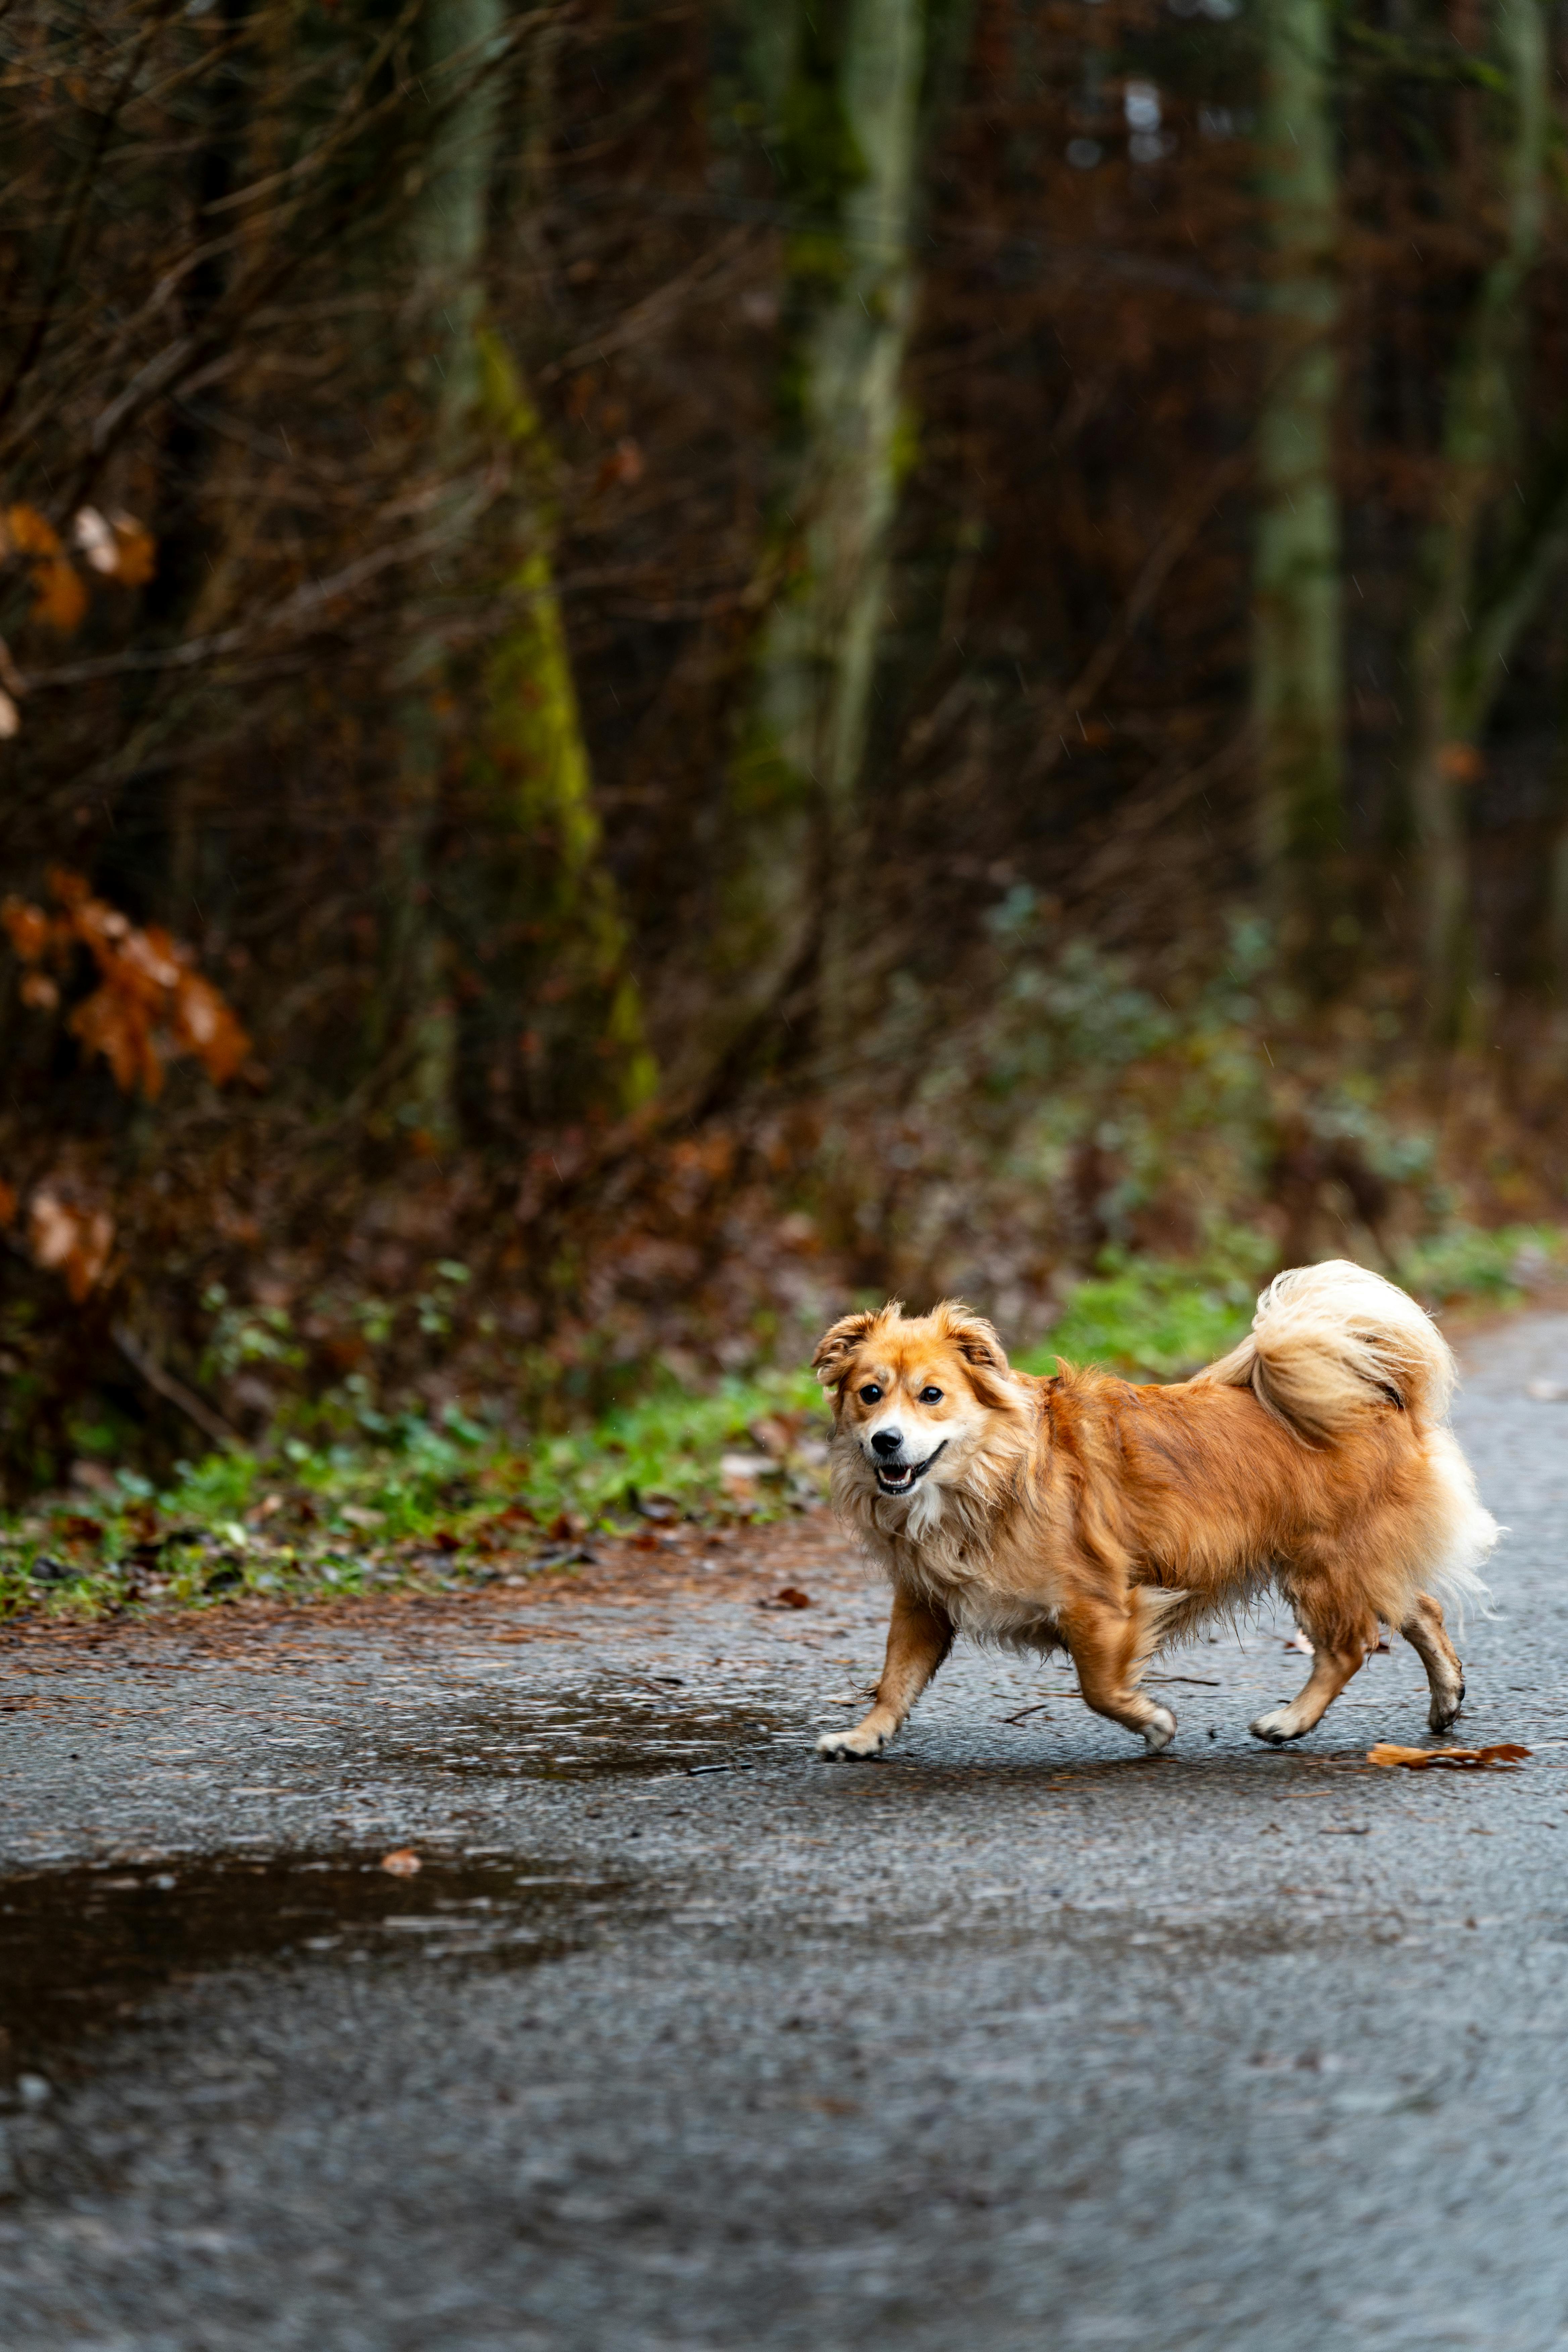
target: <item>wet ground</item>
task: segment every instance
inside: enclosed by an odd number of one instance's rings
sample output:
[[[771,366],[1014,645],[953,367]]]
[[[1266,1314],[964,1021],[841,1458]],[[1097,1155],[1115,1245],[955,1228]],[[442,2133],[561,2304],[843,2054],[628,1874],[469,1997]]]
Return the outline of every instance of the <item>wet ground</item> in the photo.
[[[1403,1643],[1372,1661],[1316,1736],[1283,1755],[1258,1749],[1245,1724],[1304,1676],[1285,1622],[1185,1651],[1161,1668],[1183,1727],[1172,1757],[1149,1761],[1080,1707],[1067,1671],[961,1653],[884,1762],[830,1767],[810,1751],[876,1672],[883,1605],[821,1522],[727,1545],[675,1544],[545,1590],[434,1608],[385,1604],[71,1637],[26,1632],[0,1650],[0,2337],[15,2352],[691,2352],[1161,2345],[1275,2352],[1568,2346],[1568,1403],[1534,1391],[1568,1383],[1568,1317],[1540,1317],[1479,1341],[1458,1420],[1492,1506],[1513,1531],[1494,1570],[1500,1615],[1469,1633],[1466,1741],[1523,1740],[1534,1752],[1516,1774],[1405,1774],[1365,1763],[1373,1739],[1425,1740],[1421,1673]],[[785,1583],[810,1592],[810,1609],[762,1606]]]

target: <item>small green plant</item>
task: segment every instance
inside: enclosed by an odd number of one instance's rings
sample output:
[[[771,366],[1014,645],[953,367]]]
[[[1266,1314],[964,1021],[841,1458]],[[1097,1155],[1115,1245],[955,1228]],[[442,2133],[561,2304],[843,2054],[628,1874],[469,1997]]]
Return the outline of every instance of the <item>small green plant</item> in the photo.
[[[224,1284],[213,1282],[203,1294],[203,1305],[215,1318],[200,1364],[203,1380],[226,1381],[244,1367],[259,1363],[271,1363],[296,1369],[305,1362],[305,1353],[295,1339],[291,1319],[285,1309],[276,1307],[250,1307],[233,1303]]]

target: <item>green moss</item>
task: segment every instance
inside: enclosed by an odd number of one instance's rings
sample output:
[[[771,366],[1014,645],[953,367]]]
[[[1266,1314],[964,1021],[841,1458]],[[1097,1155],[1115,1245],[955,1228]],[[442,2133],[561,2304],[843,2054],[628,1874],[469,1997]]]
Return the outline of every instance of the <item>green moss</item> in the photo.
[[[510,1066],[521,1007],[542,1066],[549,1065],[555,1084],[534,1109],[557,1115],[596,1100],[622,1114],[644,1105],[657,1089],[658,1072],[647,1044],[639,991],[626,965],[627,931],[608,868],[553,571],[556,518],[555,458],[524,382],[498,335],[487,331],[478,337],[482,410],[489,425],[510,446],[522,479],[521,547],[503,582],[512,616],[494,638],[478,683],[465,756],[462,799],[479,834],[464,897],[485,918],[475,928],[500,947],[481,971],[468,970],[463,1015],[465,1061],[479,1065],[475,1088],[482,1099],[491,1065]]]

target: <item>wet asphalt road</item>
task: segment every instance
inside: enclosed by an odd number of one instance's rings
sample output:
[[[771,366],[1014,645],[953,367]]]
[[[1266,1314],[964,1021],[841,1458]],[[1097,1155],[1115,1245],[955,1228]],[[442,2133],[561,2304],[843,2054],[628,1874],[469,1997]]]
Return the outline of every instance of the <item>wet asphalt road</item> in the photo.
[[[1276,1624],[1166,1661],[1182,1733],[1170,1758],[1148,1761],[1069,1696],[1071,1673],[961,1653],[883,1763],[819,1764],[809,1742],[876,1670],[883,1606],[825,1529],[639,1563],[639,1581],[401,1611],[113,1635],[95,1646],[23,1636],[0,1660],[0,2343],[18,2352],[641,2352],[1148,2346],[1354,2352],[1418,2345],[1525,2352],[1568,2344],[1568,1404],[1530,1398],[1529,1382],[1568,1379],[1568,1317],[1538,1317],[1478,1342],[1458,1419],[1490,1505],[1513,1530],[1494,1568],[1500,1616],[1469,1633],[1466,1741],[1521,1739],[1535,1752],[1517,1775],[1401,1774],[1364,1764],[1373,1738],[1426,1739],[1420,1669],[1403,1644],[1372,1661],[1316,1736],[1284,1755],[1258,1749],[1245,1723],[1305,1674]],[[812,1591],[811,1611],[757,1607],[785,1577]],[[416,1874],[377,1866],[402,1847],[421,1857]]]

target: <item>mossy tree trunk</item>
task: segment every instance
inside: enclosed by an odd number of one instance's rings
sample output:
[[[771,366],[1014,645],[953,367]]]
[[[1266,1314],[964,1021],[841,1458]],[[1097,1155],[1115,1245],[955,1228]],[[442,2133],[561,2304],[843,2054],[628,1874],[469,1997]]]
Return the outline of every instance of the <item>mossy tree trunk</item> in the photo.
[[[415,279],[405,365],[414,394],[428,412],[431,470],[444,480],[440,499],[450,507],[460,498],[459,477],[479,456],[478,329],[482,313],[489,191],[500,132],[497,83],[485,68],[506,37],[506,0],[431,0],[419,20],[419,79],[431,102],[429,138],[406,224],[407,251]],[[397,794],[383,842],[384,936],[379,984],[369,1012],[367,1045],[404,1127],[446,1140],[452,1131],[456,1028],[432,866],[449,729],[446,636],[434,610],[429,630],[413,645],[402,666],[394,713],[399,752]]]
[[[521,375],[493,329],[479,336],[485,423],[510,447],[515,470],[510,569],[503,585],[514,616],[493,641],[464,706],[464,744],[454,811],[457,850],[449,895],[458,960],[457,1099],[465,1133],[499,1141],[530,1124],[629,1113],[653,1095],[658,1075],[646,1042],[639,992],[627,963],[627,932],[607,865],[553,572],[553,455]]]
[[[839,8],[758,14],[757,69],[784,165],[795,219],[789,244],[782,436],[786,474],[776,513],[772,602],[759,636],[746,724],[732,763],[721,898],[710,961],[723,1010],[704,1043],[718,1085],[778,1055],[791,1025],[815,1023],[819,1046],[834,1055],[844,1042],[858,798],[886,587],[886,548],[900,470],[900,380],[914,295],[910,255],[925,33],[923,0],[848,0]]]
[[[1263,58],[1262,194],[1268,240],[1272,332],[1268,382],[1258,425],[1253,694],[1266,862],[1273,887],[1286,966],[1314,993],[1326,993],[1342,887],[1343,677],[1340,527],[1333,456],[1338,391],[1337,171],[1331,96],[1331,13],[1327,0],[1263,0],[1259,18]]]
[[[1483,525],[1514,435],[1513,376],[1520,343],[1520,300],[1539,250],[1550,115],[1547,26],[1540,0],[1498,0],[1493,23],[1506,80],[1510,132],[1501,156],[1506,216],[1504,246],[1481,280],[1448,383],[1436,517],[1426,534],[1410,655],[1411,683],[1407,789],[1416,845],[1426,1032],[1434,1046],[1450,1045],[1463,1034],[1472,974],[1464,788],[1479,770],[1478,741],[1512,641],[1537,601],[1555,555],[1553,517],[1561,498],[1545,486],[1490,590],[1477,575]]]
[[[416,366],[432,411],[434,455],[455,502],[476,466],[501,462],[511,478],[483,524],[484,558],[511,614],[479,660],[449,658],[439,625],[411,656],[400,705],[403,789],[393,848],[388,1013],[402,1024],[401,1118],[439,1136],[513,1139],[521,1124],[629,1110],[653,1090],[638,993],[626,964],[626,932],[607,871],[553,572],[555,516],[551,455],[535,410],[486,310],[484,276],[493,173],[501,150],[534,141],[538,122],[510,120],[493,64],[510,37],[506,0],[434,0],[424,30],[437,117],[412,228],[421,327]]]

